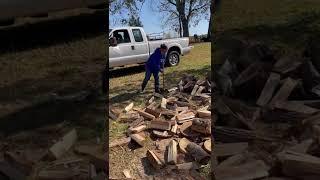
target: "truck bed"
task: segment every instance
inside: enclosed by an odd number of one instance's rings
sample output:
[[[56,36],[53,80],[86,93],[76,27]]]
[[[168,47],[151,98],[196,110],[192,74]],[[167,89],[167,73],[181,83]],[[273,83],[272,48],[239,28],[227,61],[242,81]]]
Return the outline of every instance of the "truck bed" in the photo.
[[[149,52],[152,53],[153,53],[156,48],[160,47],[161,44],[169,44],[176,43],[177,45],[181,44],[182,47],[187,47],[189,42],[189,38],[187,37],[183,37],[185,38],[175,38],[171,39],[157,40],[149,41]]]

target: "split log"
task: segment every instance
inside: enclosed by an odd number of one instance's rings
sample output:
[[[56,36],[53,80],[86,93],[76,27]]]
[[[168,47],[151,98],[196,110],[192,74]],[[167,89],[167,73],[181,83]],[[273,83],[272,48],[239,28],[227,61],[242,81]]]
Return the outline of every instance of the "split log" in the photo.
[[[146,112],[139,110],[137,110],[140,115],[147,119],[151,119],[151,120],[155,119],[155,116]]]
[[[131,134],[130,136],[132,140],[133,140],[141,146],[144,146],[145,142],[145,138],[139,134]]]
[[[190,112],[186,113],[177,115],[177,117],[176,117],[178,122],[181,121],[194,118],[195,116],[196,115],[192,112]]]
[[[301,153],[307,153],[307,152],[309,148],[313,142],[313,139],[309,139],[305,140],[298,144],[289,148],[288,150],[291,151]]]
[[[241,165],[245,160],[246,162],[247,157],[242,153],[243,154],[238,154],[230,157],[223,161],[218,165],[216,169],[218,169],[223,168],[221,169],[227,168],[233,166],[237,166]]]
[[[54,176],[54,179],[73,179],[81,173],[79,171],[75,171],[71,169],[65,169],[63,170],[41,170],[38,175],[37,179],[42,180],[49,180],[53,178]]]
[[[168,150],[167,159],[167,163],[170,164],[177,164],[177,142],[175,140],[171,140],[167,148]]]
[[[149,127],[148,125],[148,129],[153,129],[164,130],[169,131],[171,128],[171,123],[167,121],[157,120],[153,120],[152,122],[151,120]]]
[[[206,88],[203,86],[199,86],[199,87],[195,94],[197,95],[202,93],[202,91]]]
[[[161,138],[167,138],[172,136],[170,135],[169,135],[167,131],[161,131],[153,130],[152,132],[154,136]]]
[[[213,138],[214,136],[216,140],[228,143],[241,142],[247,142],[255,140],[268,141],[278,141],[280,140],[276,137],[275,137],[259,134],[253,131],[235,128],[232,128],[220,126],[215,126],[214,130],[213,134],[214,132]]]
[[[125,107],[125,111],[127,112],[131,111],[134,105],[134,103],[130,103],[129,105]]]
[[[102,170],[105,168],[105,164],[107,163],[106,159],[107,155],[106,151],[101,147],[103,146],[97,145],[79,145],[81,146],[76,146],[74,150],[76,154],[77,153],[81,155],[84,155],[89,158],[90,162],[90,163],[94,164],[94,165],[98,170]]]
[[[187,152],[186,147],[187,147],[189,143],[191,143],[188,139],[184,138],[183,138],[179,140],[179,145],[178,143],[180,151],[186,154]]]
[[[238,166],[232,167],[222,168],[218,168],[215,173],[215,175],[216,179],[220,180],[246,180],[257,179],[269,176],[269,172],[268,172],[270,168],[266,166],[266,165],[263,161],[259,160],[254,160],[256,161],[249,162]]]
[[[156,102],[153,102],[146,107],[149,109],[150,109],[154,110],[158,108],[159,106],[160,105]]]
[[[318,113],[310,117],[308,117],[302,120],[302,124],[305,125],[315,125],[320,124],[320,113]]]
[[[279,101],[281,102],[276,102],[274,106],[275,106],[275,108],[281,109],[289,111],[292,111],[305,114],[313,114],[320,111],[318,110],[320,109],[314,109],[316,108],[309,107],[301,103],[292,102],[288,101]]]
[[[187,170],[198,169],[200,168],[198,164],[194,162],[189,162],[187,163],[177,164],[176,167],[177,170]]]
[[[153,95],[158,98],[163,98],[163,95],[162,95],[158,93],[154,93]]]
[[[194,96],[196,93],[199,87],[198,85],[195,85],[191,93],[191,96]]]
[[[270,73],[270,75],[260,95],[260,96],[257,101],[257,105],[261,106],[265,106],[271,99],[276,89],[280,82],[280,75],[276,73]]]
[[[49,151],[50,155],[56,159],[58,159],[70,149],[75,143],[77,139],[77,133],[75,129],[73,129],[63,137],[61,141],[59,141],[50,148]]]
[[[141,117],[137,119],[132,122],[129,126],[131,128],[133,128],[138,126],[144,123],[144,119],[145,118]]]
[[[205,150],[209,153],[211,153],[211,139],[207,140],[203,143],[205,144],[203,145]]]
[[[167,101],[167,99],[166,98],[162,98],[161,104],[161,108],[162,108],[166,109]]]
[[[97,174],[95,166],[93,164],[89,164],[89,178],[92,179],[98,176],[97,175]]]
[[[298,60],[295,56],[294,58],[293,55],[288,56],[284,57],[283,57],[277,61],[273,68],[273,71],[276,72],[283,74],[285,74],[296,69],[301,65],[302,65],[302,61]]]
[[[173,92],[179,89],[176,87],[172,87],[174,88],[171,88],[167,91],[172,92]]]
[[[178,85],[180,93],[181,92],[183,91],[183,81],[181,80]]]
[[[258,75],[262,67],[262,64],[259,62],[255,62],[250,65],[243,71],[240,74],[234,81],[233,84],[235,87],[238,86],[239,86],[249,81]]]
[[[219,144],[215,144],[214,151],[217,157],[224,157],[231,156],[242,153],[248,149],[248,143],[246,142],[243,142],[239,143],[229,143]]]
[[[129,128],[128,131],[129,134],[138,133],[143,131],[147,129],[147,126],[145,125],[140,125],[140,126]]]
[[[179,125],[175,123],[172,127],[171,130],[172,133],[176,134],[177,132],[178,126]]]
[[[148,150],[146,155],[148,159],[152,166],[156,169],[160,169],[164,165],[156,155],[155,153],[149,150]]]
[[[197,113],[198,117],[201,118],[211,118],[211,111],[205,110],[198,110]]]
[[[176,111],[178,112],[187,111],[190,109],[187,107],[176,107]]]
[[[191,129],[197,132],[205,134],[211,134],[211,119],[204,119],[198,118],[194,118],[192,122],[192,124]]]
[[[191,155],[195,160],[201,164],[207,164],[210,160],[210,155],[198,145],[192,142],[191,142],[187,145],[186,149],[187,153]]]
[[[291,152],[293,151],[289,151],[278,154],[278,157],[282,163],[282,171],[286,176],[299,178],[310,176],[320,176],[320,158],[313,156],[301,153]]]
[[[281,88],[279,90],[276,94],[272,99],[270,103],[269,102],[269,107],[273,109],[274,105],[279,101],[286,101],[287,99],[298,83],[299,82],[295,80],[288,77],[285,81]]]
[[[153,95],[148,101],[148,103],[149,105],[153,103],[155,98],[154,97]]]
[[[150,114],[154,116],[155,118],[159,118],[161,114],[159,111],[148,108],[146,108],[145,112]]]

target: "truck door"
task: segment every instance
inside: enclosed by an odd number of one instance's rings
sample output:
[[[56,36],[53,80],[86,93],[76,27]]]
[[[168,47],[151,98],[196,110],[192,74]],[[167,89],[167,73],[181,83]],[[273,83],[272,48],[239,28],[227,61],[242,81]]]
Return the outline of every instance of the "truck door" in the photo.
[[[132,46],[131,41],[132,43],[128,30],[126,29],[120,29],[112,32],[112,35],[109,37],[113,37],[116,38],[117,42],[117,45],[115,46],[109,46],[109,67],[123,66],[124,65],[131,64],[131,61],[132,63],[134,57],[133,56],[131,46]]]
[[[134,53],[136,57],[136,63],[139,63],[146,62],[149,56],[149,52],[148,43],[146,37],[143,37],[141,30],[137,28],[133,28],[132,31],[133,36],[134,40],[134,42],[132,44],[133,48],[132,48]]]

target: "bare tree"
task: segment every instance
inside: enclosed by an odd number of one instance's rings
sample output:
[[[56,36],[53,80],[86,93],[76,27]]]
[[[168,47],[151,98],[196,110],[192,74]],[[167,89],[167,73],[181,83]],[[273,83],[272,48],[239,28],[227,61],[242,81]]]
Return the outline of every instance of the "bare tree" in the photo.
[[[128,11],[131,14],[135,14],[143,5],[145,1],[146,0],[109,0],[109,13],[112,15],[116,14],[120,14],[124,12],[124,11]]]
[[[189,37],[189,29],[190,23],[194,23],[194,25],[197,25],[198,23],[204,15],[208,13],[208,11],[210,4],[210,0],[155,0],[153,4],[157,3],[158,12],[160,12],[167,17],[169,18],[165,19],[170,22],[175,20],[176,24],[179,24],[179,28],[183,33],[183,37]],[[168,24],[173,24],[172,22]]]

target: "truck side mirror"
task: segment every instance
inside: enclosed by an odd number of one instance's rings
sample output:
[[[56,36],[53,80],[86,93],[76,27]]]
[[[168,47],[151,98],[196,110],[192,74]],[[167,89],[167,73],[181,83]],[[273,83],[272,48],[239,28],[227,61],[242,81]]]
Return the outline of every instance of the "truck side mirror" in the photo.
[[[117,46],[117,42],[116,38],[112,37],[113,38],[109,38],[109,46],[114,46],[112,47]]]

